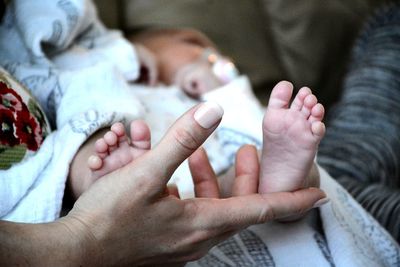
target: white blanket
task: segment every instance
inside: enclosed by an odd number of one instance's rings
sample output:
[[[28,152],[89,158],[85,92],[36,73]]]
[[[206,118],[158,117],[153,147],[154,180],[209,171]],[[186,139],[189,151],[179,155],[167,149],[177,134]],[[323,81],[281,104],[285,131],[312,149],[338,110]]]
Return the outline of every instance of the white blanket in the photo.
[[[290,223],[283,223],[273,222],[249,227],[233,237],[218,245],[203,258],[186,266],[193,267],[218,266],[300,266],[331,267],[336,266],[351,267],[400,266],[400,250],[398,245],[356,201],[320,167],[321,179],[321,187],[332,201],[322,207],[309,213],[306,217],[298,221]]]
[[[11,1],[0,28],[0,62],[10,73],[27,87],[38,100],[57,130],[47,137],[39,152],[33,157],[26,159],[9,170],[0,170],[0,216],[5,219],[26,222],[41,222],[52,221],[59,216],[65,184],[71,160],[80,146],[93,132],[114,122],[142,117],[143,107],[131,94],[126,80],[135,78],[138,74],[138,65],[134,49],[118,32],[106,30],[98,20],[93,4],[89,1],[17,1]]]
[[[47,137],[38,154],[6,171],[0,171],[0,215],[2,219],[27,222],[39,222],[52,221],[58,217],[70,162],[80,145],[96,130],[117,121],[141,117],[148,120],[157,135],[161,137],[163,129],[156,129],[163,120],[164,111],[147,111],[154,104],[149,93],[147,98],[125,82],[136,77],[138,68],[134,50],[130,44],[123,40],[119,32],[107,31],[97,19],[91,2],[82,0],[13,0],[10,4],[0,30],[0,63],[15,77],[25,84],[39,100],[47,114],[58,114],[51,119],[57,130]],[[392,266],[400,266],[400,249],[383,228],[357,204],[348,193],[321,169],[322,187],[331,199],[330,203],[312,212],[302,220],[286,224],[274,222],[250,227],[232,238],[217,246],[201,260],[187,265],[192,266]],[[257,128],[261,126],[262,107],[256,102],[246,79],[242,77],[230,84],[229,100],[222,89],[204,97],[219,102],[224,107],[226,116],[214,137],[219,146],[212,146],[216,155],[225,155],[212,160],[220,171],[229,164],[236,148],[244,143],[260,144],[261,138]],[[179,90],[170,90],[164,95],[186,102]],[[237,110],[237,104],[243,101],[255,104],[248,109]],[[191,191],[185,173],[176,178],[186,178],[183,185],[184,191]]]

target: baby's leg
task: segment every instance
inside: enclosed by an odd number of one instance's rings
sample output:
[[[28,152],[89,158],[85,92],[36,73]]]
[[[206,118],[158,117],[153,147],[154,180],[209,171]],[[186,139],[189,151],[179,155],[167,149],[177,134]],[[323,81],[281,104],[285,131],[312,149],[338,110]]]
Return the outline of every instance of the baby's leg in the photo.
[[[317,151],[318,145],[325,133],[325,127],[322,121],[324,114],[324,109],[322,105],[317,103],[317,99],[312,93],[310,89],[305,87],[300,90],[293,101],[290,107],[289,106],[293,91],[293,86],[288,82],[283,81],[277,84],[271,93],[269,103],[263,121],[263,144],[261,160],[261,167],[259,189],[259,193],[266,193],[282,191],[291,191],[296,190],[308,185],[307,177],[310,171]]]
[[[126,135],[124,127],[122,123],[117,123],[113,124],[110,130],[101,138],[96,141],[95,145],[96,155],[92,155],[88,160],[88,165],[92,172],[92,176],[93,182],[97,179],[111,172],[124,166],[140,156],[150,149],[150,131],[147,125],[142,121],[138,120],[132,122],[130,126],[130,138]]]

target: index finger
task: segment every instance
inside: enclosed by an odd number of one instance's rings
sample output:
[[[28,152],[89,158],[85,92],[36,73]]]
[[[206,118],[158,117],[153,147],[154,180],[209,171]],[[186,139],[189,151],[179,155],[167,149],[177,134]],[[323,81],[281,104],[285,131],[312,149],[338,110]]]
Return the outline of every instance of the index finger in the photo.
[[[197,151],[192,154],[189,158],[189,168],[191,173],[194,186],[195,195],[196,197],[213,198],[219,198],[219,188],[216,175],[209,161],[207,154],[203,148],[199,148]]]
[[[200,207],[199,211],[203,214],[197,214],[194,224],[202,224],[201,227],[211,229],[218,231],[236,230],[244,228],[254,224],[264,223],[271,220],[284,218],[290,216],[302,214],[311,209],[328,201],[325,193],[321,190],[316,188],[300,189],[294,192],[282,192],[266,194],[256,194],[244,196],[234,197],[226,199],[217,199],[212,200],[206,199],[197,199],[200,203],[195,204]]]

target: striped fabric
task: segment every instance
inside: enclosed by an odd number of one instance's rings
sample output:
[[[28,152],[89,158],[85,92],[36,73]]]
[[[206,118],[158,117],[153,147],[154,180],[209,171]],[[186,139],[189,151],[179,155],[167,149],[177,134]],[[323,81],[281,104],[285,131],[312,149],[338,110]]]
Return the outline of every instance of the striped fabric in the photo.
[[[320,146],[318,157],[318,162],[350,192],[362,205],[366,209],[400,242],[400,4],[395,4],[387,7],[377,12],[375,16],[368,22],[365,29],[360,36],[354,48],[352,62],[347,76],[344,82],[342,98],[329,114],[327,125],[327,134]]]

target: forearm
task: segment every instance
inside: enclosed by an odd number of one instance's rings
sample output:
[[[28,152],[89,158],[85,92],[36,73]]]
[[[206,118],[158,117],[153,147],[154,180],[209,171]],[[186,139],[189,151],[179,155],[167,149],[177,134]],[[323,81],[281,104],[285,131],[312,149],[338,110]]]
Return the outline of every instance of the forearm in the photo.
[[[94,255],[83,246],[85,244],[84,240],[85,236],[79,236],[71,230],[70,226],[64,222],[64,219],[54,223],[40,224],[28,224],[0,221],[0,266],[85,266],[85,260],[90,257],[86,255]],[[93,264],[95,256],[91,259]]]

